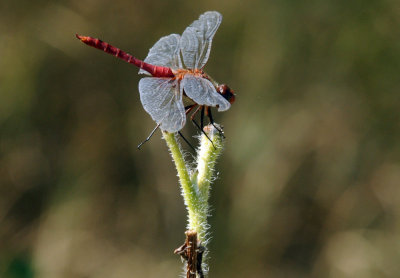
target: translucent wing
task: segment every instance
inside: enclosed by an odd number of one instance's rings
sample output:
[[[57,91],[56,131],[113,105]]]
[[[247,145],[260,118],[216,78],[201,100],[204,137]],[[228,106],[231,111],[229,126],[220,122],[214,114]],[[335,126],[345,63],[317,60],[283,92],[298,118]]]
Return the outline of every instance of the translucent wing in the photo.
[[[158,124],[160,124],[160,129],[170,132],[177,132],[184,127],[186,120],[186,115],[182,100],[182,90],[179,90],[179,83],[170,79],[161,78],[148,77],[140,79],[139,83],[139,89],[141,102],[146,112],[149,113],[153,120]]]
[[[230,103],[220,94],[216,90],[212,83],[208,80],[204,78],[195,76],[191,74],[186,74],[181,82],[181,86],[182,86],[187,96],[191,98],[192,100],[200,105],[205,105],[214,107],[218,105],[218,111],[227,111],[230,107]]]
[[[191,69],[196,68],[200,69],[204,67],[209,57],[213,37],[215,34],[222,20],[222,15],[215,11],[210,11],[212,12],[207,12],[201,15],[198,20],[194,21],[190,26],[186,28],[182,35],[180,43],[180,47],[182,52],[183,60],[186,67]]]
[[[172,34],[162,38],[154,44],[154,46],[150,49],[148,54],[144,61],[144,62],[155,65],[160,66],[164,66],[169,67],[175,69],[182,68],[182,64],[179,53],[180,49],[180,36],[177,34]],[[138,74],[148,74],[146,71],[141,69]]]

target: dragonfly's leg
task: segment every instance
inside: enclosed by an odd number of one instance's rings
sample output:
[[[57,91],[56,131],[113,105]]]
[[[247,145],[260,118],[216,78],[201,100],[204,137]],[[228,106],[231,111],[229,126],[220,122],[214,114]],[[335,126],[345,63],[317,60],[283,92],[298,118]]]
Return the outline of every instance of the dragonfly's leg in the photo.
[[[186,115],[190,113],[198,104],[193,104],[185,107],[185,111]],[[180,131],[178,132],[179,134],[182,138],[190,147],[190,148],[194,150],[194,152],[196,152],[195,148],[191,145],[189,141],[185,138],[181,132]],[[196,114],[200,107],[198,107],[191,117],[191,119],[194,123],[194,119],[193,119],[195,114]]]
[[[156,124],[158,125],[155,127],[147,138],[136,147],[140,150],[140,147],[145,143],[150,140],[150,139],[158,128],[159,128],[160,124]]]
[[[195,116],[202,107],[203,106],[198,106],[196,110],[194,111],[190,117],[193,122]]]
[[[200,122],[201,130],[203,130],[204,124],[204,116],[205,106],[203,106],[201,110]]]
[[[198,112],[201,107],[200,105],[192,114],[190,117],[191,120],[195,125],[197,127],[201,130],[198,125],[195,121],[194,118],[195,116]],[[195,104],[185,107],[185,111],[186,115],[190,113],[197,105],[198,104]]]
[[[211,124],[215,127],[223,138],[225,138],[225,137],[222,130],[218,127],[216,126],[212,116],[211,110],[209,106],[207,106],[205,111],[207,116],[208,116],[209,119]]]
[[[190,118],[191,120],[199,130],[203,132],[203,130],[195,120],[194,118],[196,114],[197,114],[200,109],[202,109],[203,106],[199,106],[191,115]]]
[[[192,114],[190,118],[191,118],[191,120],[195,125],[207,138],[212,144],[214,147],[215,149],[215,147],[212,141],[209,137],[204,131],[201,125],[200,127],[199,124],[194,120],[194,116],[195,116],[201,108],[203,116],[201,117],[204,117],[204,106],[199,106]],[[200,121],[203,122],[203,120]]]
[[[214,121],[212,116],[210,107],[208,106],[207,105],[205,112],[206,116],[208,117],[211,124],[214,124]]]
[[[182,138],[190,147],[192,149],[193,149],[194,152],[196,152],[196,150],[190,143],[183,135],[179,130],[178,133]]]
[[[185,113],[186,115],[190,113],[197,105],[198,104],[192,104],[194,105],[190,105],[185,107]]]

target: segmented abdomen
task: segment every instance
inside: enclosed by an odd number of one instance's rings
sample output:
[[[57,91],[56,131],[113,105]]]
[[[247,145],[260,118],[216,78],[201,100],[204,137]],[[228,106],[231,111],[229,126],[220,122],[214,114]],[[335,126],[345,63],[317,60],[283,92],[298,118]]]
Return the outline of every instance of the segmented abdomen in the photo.
[[[131,55],[107,43],[102,41],[99,39],[86,36],[81,36],[76,33],[76,37],[84,43],[95,48],[102,50],[107,53],[119,58],[140,68],[146,71],[155,77],[174,77],[174,75],[171,68],[167,67],[151,65],[139,59],[138,59]]]

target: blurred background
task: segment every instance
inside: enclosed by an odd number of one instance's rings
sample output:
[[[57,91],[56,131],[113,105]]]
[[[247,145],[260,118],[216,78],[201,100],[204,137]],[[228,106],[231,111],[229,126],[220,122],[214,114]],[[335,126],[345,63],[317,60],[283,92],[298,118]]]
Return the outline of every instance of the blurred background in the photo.
[[[218,10],[225,17],[216,35],[206,70],[217,81],[228,84],[237,94],[236,103],[226,113],[214,113],[215,120],[225,126],[226,146],[217,166],[219,175],[212,188],[211,244],[210,277],[400,277],[400,4],[396,0],[317,1],[266,1],[262,0],[234,1],[162,1],[114,0],[18,1],[2,0],[0,7],[0,277],[10,278],[159,277],[178,277],[182,272],[182,262],[173,252],[184,240],[186,216],[173,163],[159,131],[139,152],[136,147],[152,130],[154,123],[141,106],[138,91],[139,74],[133,66],[83,44],[74,37],[76,33],[100,38],[143,59],[152,45],[161,37],[173,33],[181,34],[190,23],[206,10]],[[182,132],[196,146],[196,130],[189,123]]]

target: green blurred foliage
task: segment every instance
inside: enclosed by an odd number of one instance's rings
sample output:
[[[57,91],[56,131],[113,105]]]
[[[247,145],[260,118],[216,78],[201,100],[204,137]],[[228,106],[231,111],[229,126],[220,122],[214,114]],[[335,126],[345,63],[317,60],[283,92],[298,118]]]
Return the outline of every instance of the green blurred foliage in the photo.
[[[140,77],[132,66],[82,44],[75,37],[75,33],[99,37],[143,59],[157,38],[172,33],[179,33],[205,10],[219,10],[225,19],[216,35],[206,70],[213,78],[232,87],[237,92],[237,101],[229,111],[215,115],[217,122],[224,125],[227,144],[218,166],[219,174],[212,191],[212,231],[210,277],[398,277],[400,272],[400,80],[400,6],[396,0],[335,1],[264,1],[260,0],[238,1],[93,1],[6,1],[0,4],[0,277],[11,277],[177,277],[181,270],[181,260],[171,252],[184,241],[185,213],[174,167],[159,133],[139,152],[135,146],[148,135],[154,124],[140,105],[137,86]],[[189,123],[182,132],[189,138],[197,132]]]

